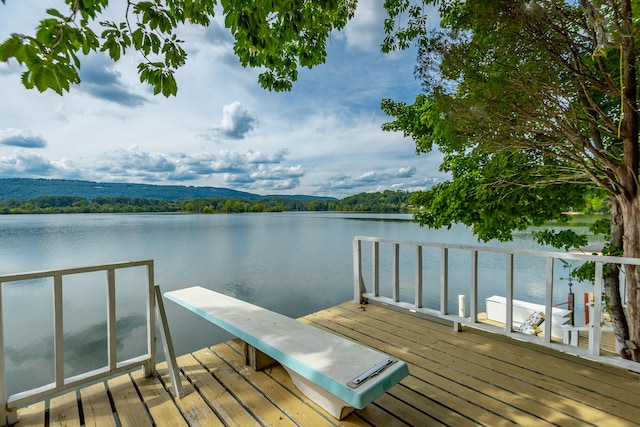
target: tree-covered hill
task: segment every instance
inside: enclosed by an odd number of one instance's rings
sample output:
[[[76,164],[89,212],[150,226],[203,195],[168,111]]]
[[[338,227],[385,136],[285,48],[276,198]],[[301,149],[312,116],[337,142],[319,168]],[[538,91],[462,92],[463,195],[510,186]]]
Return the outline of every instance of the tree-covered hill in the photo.
[[[262,196],[221,188],[201,187],[162,186],[135,184],[107,184],[83,181],[33,179],[0,179],[0,214],[49,213],[111,213],[144,212],[223,213],[305,211],[348,211],[394,213],[407,211],[407,202],[411,193],[400,191],[385,191],[381,193],[362,193],[339,200],[335,198],[328,197],[297,195],[276,195]]]
[[[197,198],[214,198],[218,197],[231,198],[256,199],[262,197],[255,194],[225,188],[170,185],[160,185],[117,183],[100,183],[88,181],[76,180],[45,179],[10,178],[0,179],[0,201],[13,200],[25,200],[34,199],[40,196],[60,196],[81,197],[92,200],[98,197],[123,197],[168,200],[185,200]],[[321,197],[301,196],[285,196],[287,197],[305,199],[326,199]]]

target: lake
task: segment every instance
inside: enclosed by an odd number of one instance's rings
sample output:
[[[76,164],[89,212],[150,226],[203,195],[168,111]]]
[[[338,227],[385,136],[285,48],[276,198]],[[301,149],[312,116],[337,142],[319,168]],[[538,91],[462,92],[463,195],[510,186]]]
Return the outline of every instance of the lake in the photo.
[[[0,274],[67,268],[153,258],[155,265],[155,281],[165,291],[198,285],[224,293],[292,317],[297,317],[353,299],[353,271],[352,242],[355,235],[393,239],[448,243],[479,244],[464,225],[441,230],[421,228],[410,220],[412,215],[290,212],[228,215],[136,214],[0,215]],[[51,284],[35,282],[21,285],[3,284],[3,311],[8,393],[13,393],[53,381],[53,356]],[[93,280],[84,279],[65,282],[65,355],[67,376],[106,365],[106,324],[104,314],[104,273]],[[126,285],[131,279],[124,278],[119,286],[118,331],[126,331],[129,338],[118,341],[120,359],[141,353],[144,346],[145,323],[143,294]],[[170,302],[165,304],[177,355],[230,338],[210,324]],[[534,300],[544,286],[544,262],[541,269],[536,265],[518,266],[520,282],[528,282],[515,294]],[[519,234],[513,242],[489,245],[522,249],[549,249],[538,246],[528,234]],[[502,274],[493,287],[483,288],[483,294],[504,293]],[[431,270],[424,280],[437,280],[439,272]],[[481,268],[481,274],[492,274],[491,262]],[[459,292],[464,292],[468,276],[465,272]],[[451,294],[456,300],[458,290],[453,288]],[[584,291],[574,287],[577,297]]]

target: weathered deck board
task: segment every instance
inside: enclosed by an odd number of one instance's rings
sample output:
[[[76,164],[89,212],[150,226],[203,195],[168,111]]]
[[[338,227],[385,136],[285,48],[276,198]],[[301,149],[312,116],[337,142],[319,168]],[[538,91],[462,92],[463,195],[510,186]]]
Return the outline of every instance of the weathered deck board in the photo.
[[[78,399],[76,389],[60,396],[53,398],[50,403],[51,408],[49,417],[50,419],[50,425],[56,427],[81,427],[78,405]]]
[[[249,425],[360,426],[452,425],[457,426],[559,425],[566,426],[598,425],[635,426],[640,418],[640,385],[638,374],[567,355],[550,349],[465,327],[463,331],[456,333],[450,324],[380,305],[369,305],[363,310],[349,302],[306,316],[301,320],[403,359],[409,364],[410,375],[364,410],[357,411],[340,421],[334,419],[297,390],[285,370],[278,365],[261,372],[254,372],[243,365],[241,344],[234,340],[179,357],[180,377],[186,394],[179,400],[172,396],[166,363],[158,364],[158,376],[144,379],[139,371],[113,378],[19,410],[19,427],[66,425],[104,426],[113,425],[198,426]]]
[[[125,427],[151,427],[152,423],[147,413],[147,408],[141,400],[140,400],[131,378],[129,375],[122,375],[107,381],[115,406],[115,411],[122,426]]]
[[[469,416],[470,406],[484,399],[483,408],[512,422],[523,423],[523,416],[531,422],[542,423],[546,421],[566,425],[601,424],[634,425],[639,418],[640,385],[636,374],[580,359],[537,346],[474,330],[460,333],[452,332],[451,326],[409,317],[407,313],[386,309],[373,305],[362,311],[352,305],[344,304],[340,306],[307,316],[303,319],[402,358],[416,367],[410,365],[411,376],[416,378],[415,368],[426,366],[429,383],[435,384],[437,378],[449,379],[463,387],[475,390],[476,398],[470,399],[470,403],[455,410],[462,415]],[[448,386],[440,386],[443,397],[434,399],[440,402],[453,401],[445,397],[452,389]],[[504,390],[520,399],[505,399]],[[504,404],[512,408],[506,413]]]
[[[116,426],[114,415],[105,385],[101,382],[82,389],[80,392],[85,424],[88,427],[105,427]]]
[[[184,427],[188,426],[168,392],[158,378],[154,376],[147,378],[143,376],[141,371],[139,370],[132,373],[132,377],[140,394],[157,427]]]

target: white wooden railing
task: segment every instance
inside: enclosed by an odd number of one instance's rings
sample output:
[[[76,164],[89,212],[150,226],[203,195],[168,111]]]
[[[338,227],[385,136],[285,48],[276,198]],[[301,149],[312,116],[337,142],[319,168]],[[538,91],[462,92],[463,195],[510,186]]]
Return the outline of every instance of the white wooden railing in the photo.
[[[176,395],[181,394],[181,383],[176,381],[177,373],[173,348],[164,313],[164,308],[159,288],[154,284],[154,266],[152,260],[137,261],[66,269],[24,273],[0,276],[0,425],[12,424],[17,421],[17,408],[61,392],[87,383],[96,382],[119,373],[141,367],[145,376],[151,376],[155,370],[156,358],[156,317],[160,324],[160,330],[165,356],[169,364],[169,371]],[[53,280],[52,304],[53,308],[54,361],[54,382],[34,389],[7,396],[4,345],[4,329],[2,311],[2,284],[31,281],[40,279]],[[107,366],[70,377],[65,376],[65,360],[63,314],[64,279],[68,276],[79,275],[104,271],[106,277],[107,311]],[[146,353],[122,361],[118,361],[116,340],[118,336],[116,325],[116,271],[121,269],[146,268],[146,280],[139,284],[144,287],[146,294]],[[24,307],[26,317],[29,311],[33,307]]]
[[[588,350],[565,344],[552,339],[552,316],[548,316],[543,326],[544,337],[533,336],[514,331],[513,316],[514,287],[518,286],[514,279],[514,257],[532,257],[544,260],[546,267],[544,289],[544,313],[551,313],[555,304],[553,300],[555,281],[554,268],[555,260],[561,259],[579,262],[593,261],[595,265],[594,295],[602,295],[603,285],[603,267],[607,262],[625,265],[640,265],[640,259],[556,252],[518,250],[466,245],[394,240],[371,237],[355,236],[353,243],[354,285],[354,301],[359,304],[365,300],[384,303],[453,322],[454,330],[459,330],[461,324],[471,325],[477,328],[546,346],[557,350],[640,372],[640,363],[628,361],[618,357],[602,354],[601,349],[602,315],[604,306],[601,298],[595,298],[593,310],[595,318],[591,320],[592,328]],[[506,314],[504,327],[479,320],[479,257],[491,253],[494,258],[504,256],[503,266],[492,266],[496,280],[504,283],[503,289],[506,300]],[[453,314],[450,310],[450,276],[454,270],[457,275],[463,267],[469,270],[462,286],[466,288],[465,299],[469,306],[469,310],[464,309]],[[423,307],[423,295],[426,291],[424,280],[426,259],[432,266],[428,273],[439,276],[438,285],[439,303],[437,307]],[[387,295],[381,294],[381,268],[391,282],[384,285]],[[413,251],[412,255],[401,261],[401,249]],[[363,263],[370,264],[371,272],[368,276],[363,271]],[[423,256],[423,248],[431,248],[431,258]],[[451,263],[449,254],[456,251],[457,261]],[[406,287],[411,287],[411,296],[407,298]],[[372,244],[370,248],[363,248],[364,242]],[[403,300],[400,287],[405,291]],[[412,277],[407,280],[407,272]],[[407,267],[414,271],[406,272]],[[384,259],[381,263],[381,253]],[[435,270],[434,263],[438,266]]]

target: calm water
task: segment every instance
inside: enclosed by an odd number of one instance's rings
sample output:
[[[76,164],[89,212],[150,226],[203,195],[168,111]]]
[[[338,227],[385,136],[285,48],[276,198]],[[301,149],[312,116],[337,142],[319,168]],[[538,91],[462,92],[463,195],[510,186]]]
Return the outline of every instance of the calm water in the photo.
[[[147,259],[154,259],[156,283],[165,291],[198,285],[219,291],[293,317],[297,317],[353,299],[352,240],[358,235],[402,240],[478,244],[466,227],[454,227],[449,230],[424,229],[409,221],[411,215],[384,215],[317,213],[262,213],[229,215],[125,214],[26,215],[0,216],[0,274],[6,274]],[[53,346],[52,331],[51,283],[33,283],[2,286],[8,392],[12,393],[51,382]],[[67,376],[106,365],[105,278],[102,274],[65,281],[65,347]],[[143,353],[145,323],[143,294],[130,284],[144,279],[144,270],[117,276],[119,301],[117,326],[119,334],[118,351],[121,359]],[[229,338],[225,334],[203,320],[170,302],[165,302],[177,354],[181,354]],[[516,260],[516,298],[543,302],[544,261]],[[497,293],[504,294],[504,273],[496,273],[495,265],[505,257],[481,259],[480,274],[481,298]],[[461,268],[451,272],[451,295],[457,305],[457,293],[468,293],[468,270]],[[438,268],[425,248],[425,282],[437,290]],[[520,235],[513,243],[499,245],[522,249],[542,249],[526,235]],[[413,273],[402,273],[402,297],[411,299]],[[437,307],[438,294],[426,291],[424,305]],[[450,261],[468,265],[467,257],[452,251]],[[390,268],[381,270],[382,290],[390,281]],[[558,286],[560,302],[568,290]],[[582,290],[574,288],[577,296]]]

